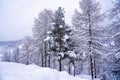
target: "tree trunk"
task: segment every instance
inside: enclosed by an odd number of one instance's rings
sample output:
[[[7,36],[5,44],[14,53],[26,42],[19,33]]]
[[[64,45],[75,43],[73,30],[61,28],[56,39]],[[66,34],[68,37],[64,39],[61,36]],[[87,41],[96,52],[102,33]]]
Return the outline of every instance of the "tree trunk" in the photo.
[[[48,57],[48,67],[52,67],[50,65],[50,54]]]
[[[76,66],[75,68],[75,63],[73,63],[74,69],[74,77],[75,75],[75,70]]]
[[[44,56],[45,60],[44,58],[45,62],[45,64],[44,62],[46,68],[47,66],[47,44],[48,43],[44,42]],[[45,26],[45,37],[44,40],[47,36],[47,30]],[[46,26],[47,26],[47,25],[46,24]]]
[[[93,59],[91,54],[90,56],[90,61],[91,67],[90,65],[91,70],[91,74],[92,80],[93,80],[94,76],[93,64]]]
[[[69,72],[69,74],[71,74],[75,76],[75,63],[74,62],[69,62],[69,69],[68,69],[69,71],[68,72]],[[71,70],[71,63],[73,65],[74,69],[73,71]],[[73,72],[71,73],[71,72]]]
[[[69,74],[71,74],[71,70],[70,63],[69,61],[69,66],[68,70]]]
[[[41,56],[42,54],[41,58],[42,62],[41,60],[42,67],[44,67],[44,59],[43,58],[44,56],[42,52]]]
[[[61,59],[60,57],[59,64],[59,71],[62,71],[62,68]]]
[[[89,17],[89,24],[88,22],[89,26],[89,49],[90,61],[91,70],[91,74],[92,80],[93,80],[94,76],[94,65],[93,67],[94,63],[93,65],[93,60],[92,47],[92,31],[91,18],[91,12],[89,8],[88,19]]]
[[[30,64],[29,63],[29,51],[27,54],[27,60],[26,65]]]
[[[45,54],[44,52],[45,56],[44,54],[45,58],[45,64],[44,62],[46,68],[47,66],[47,46],[46,48],[47,45],[45,41],[44,50]]]
[[[97,78],[96,69],[96,67],[95,56],[94,57],[94,77]]]

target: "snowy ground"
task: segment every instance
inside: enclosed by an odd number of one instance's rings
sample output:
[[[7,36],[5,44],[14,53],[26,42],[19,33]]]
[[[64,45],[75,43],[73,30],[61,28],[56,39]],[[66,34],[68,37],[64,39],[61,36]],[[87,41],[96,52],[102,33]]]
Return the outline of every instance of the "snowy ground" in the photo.
[[[89,76],[85,76],[85,78],[83,74],[83,76],[79,76],[75,77],[71,76],[66,72],[62,71],[63,72],[59,72],[56,70],[48,68],[43,68],[33,65],[31,65],[27,66],[23,64],[19,64],[10,62],[0,62],[0,80],[91,80]]]

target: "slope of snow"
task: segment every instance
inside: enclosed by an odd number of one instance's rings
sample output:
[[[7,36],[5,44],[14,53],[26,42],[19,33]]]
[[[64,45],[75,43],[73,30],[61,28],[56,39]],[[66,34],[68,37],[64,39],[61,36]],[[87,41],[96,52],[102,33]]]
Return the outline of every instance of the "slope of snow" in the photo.
[[[91,80],[90,78],[88,79],[84,77],[77,76],[77,77],[70,76],[67,72],[61,71],[63,72],[60,72],[56,70],[48,68],[42,68],[35,65],[29,65],[27,66],[23,64],[19,64],[10,62],[0,62],[0,80]]]

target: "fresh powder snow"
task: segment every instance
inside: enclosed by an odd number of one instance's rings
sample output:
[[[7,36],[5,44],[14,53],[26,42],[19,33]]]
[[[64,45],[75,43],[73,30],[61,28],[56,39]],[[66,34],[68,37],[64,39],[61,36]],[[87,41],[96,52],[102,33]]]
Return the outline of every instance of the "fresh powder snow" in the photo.
[[[21,64],[10,62],[0,62],[0,80],[91,80],[90,77],[89,75],[88,77],[88,75],[84,77],[84,76],[81,77],[80,75],[75,77],[70,75],[66,72],[64,71],[60,72],[54,69],[46,68],[42,68],[38,66],[34,65],[27,65],[29,66],[22,64]]]

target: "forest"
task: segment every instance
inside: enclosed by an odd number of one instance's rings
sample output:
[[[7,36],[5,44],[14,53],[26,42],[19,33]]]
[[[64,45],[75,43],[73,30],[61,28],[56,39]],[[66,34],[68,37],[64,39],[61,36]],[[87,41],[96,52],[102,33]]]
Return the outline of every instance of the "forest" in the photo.
[[[71,18],[71,23],[72,25],[67,24],[65,21],[65,10],[62,6],[58,7],[58,9],[54,11],[50,9],[45,9],[41,11],[38,15],[38,17],[34,19],[34,25],[32,29],[32,35],[24,37],[24,39],[22,39],[22,43],[11,51],[5,53],[2,58],[2,61],[11,62],[22,63],[27,65],[32,64],[34,64],[43,67],[47,67],[58,70],[59,71],[66,71],[71,75],[75,76],[80,74],[87,75],[91,75],[92,80],[96,80],[94,79],[98,78],[101,80],[120,80],[120,21],[120,4],[119,0],[115,2],[113,2],[113,7],[107,11],[102,13],[101,8],[101,4],[98,2],[94,0],[83,0],[79,2],[79,10],[75,9],[74,14]]]

